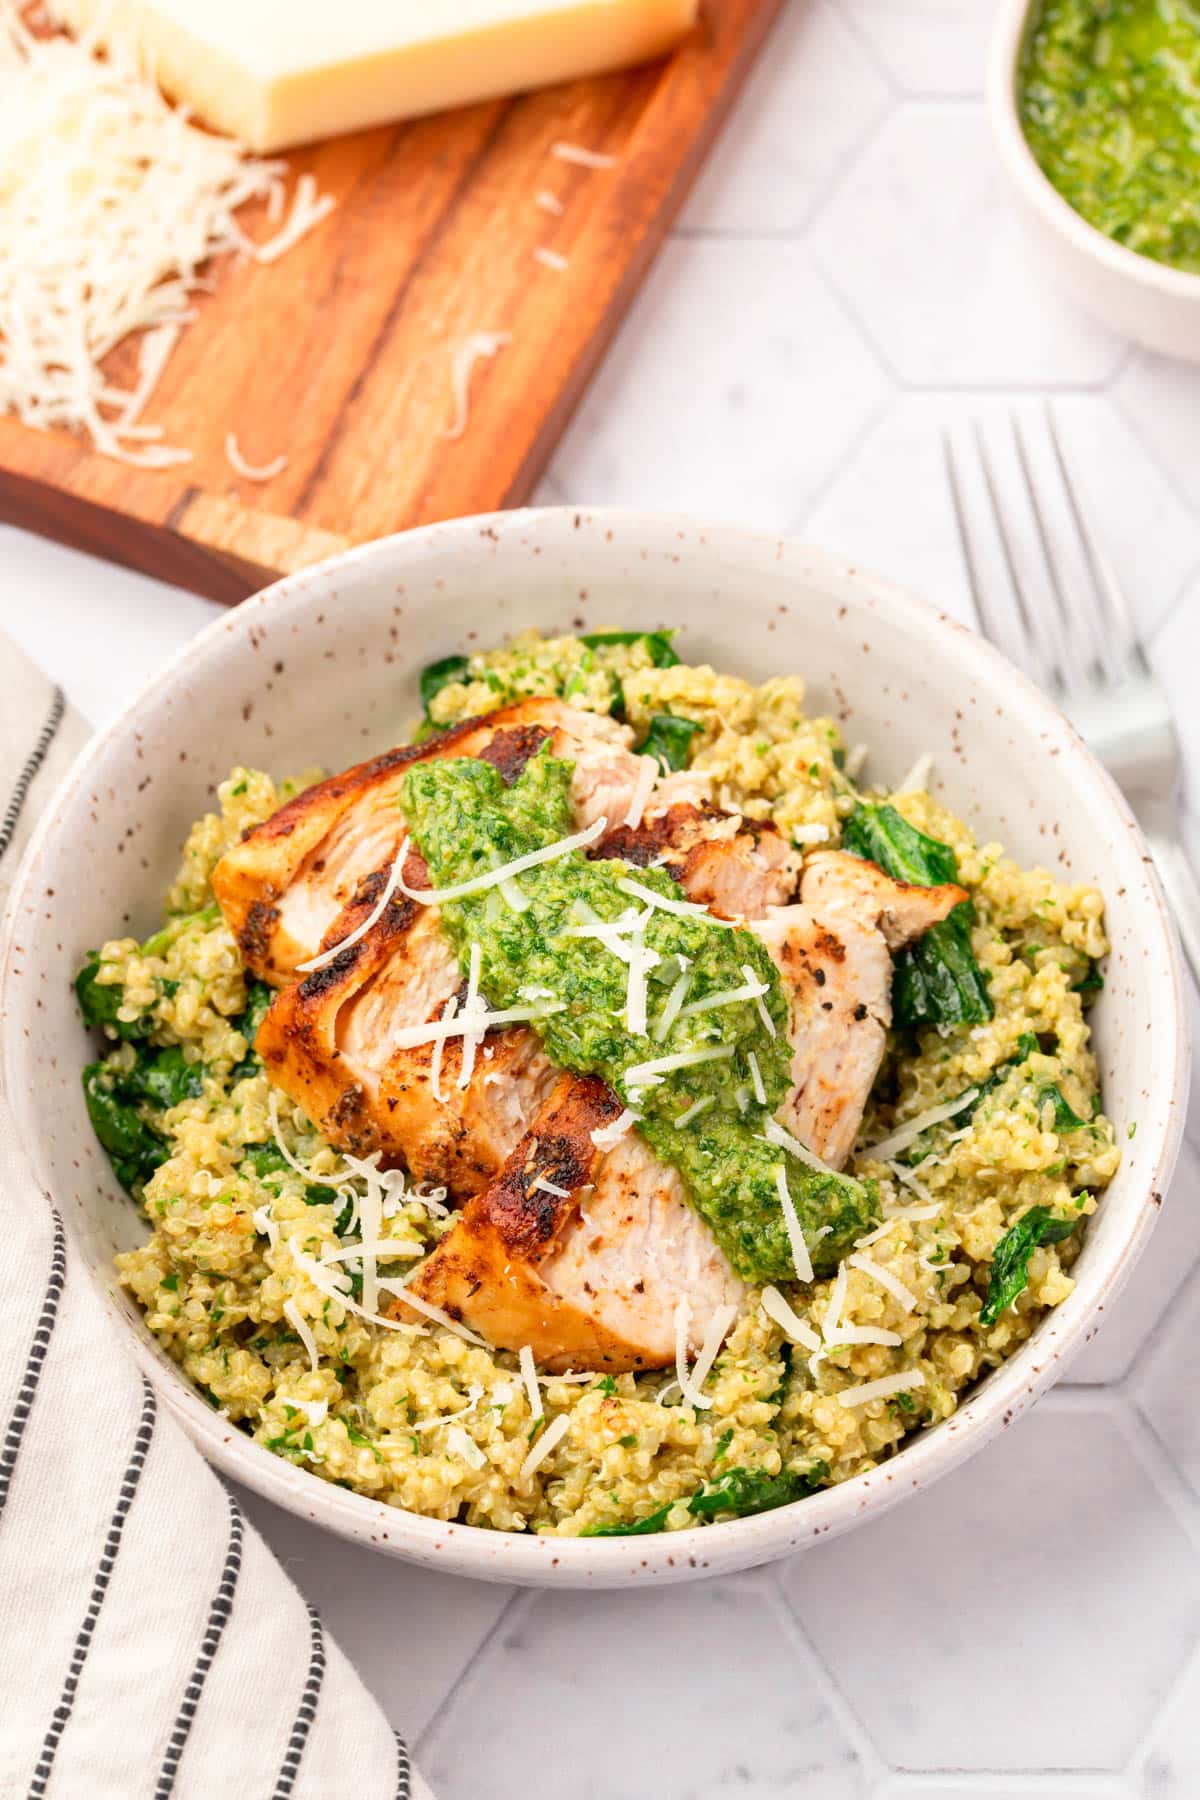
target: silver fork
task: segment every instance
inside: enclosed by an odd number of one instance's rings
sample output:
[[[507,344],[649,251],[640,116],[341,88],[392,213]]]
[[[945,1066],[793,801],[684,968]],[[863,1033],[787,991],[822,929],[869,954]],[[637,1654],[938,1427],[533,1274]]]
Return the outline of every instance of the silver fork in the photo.
[[[967,497],[970,461],[944,432],[945,460],[956,521],[980,628],[985,636],[1009,653],[1053,697],[1121,787],[1144,830],[1169,899],[1194,978],[1200,983],[1200,888],[1178,834],[1181,759],[1178,738],[1166,696],[1151,671],[1124,596],[1092,532],[1062,451],[1053,411],[1047,403],[1042,462],[1050,481],[1039,491],[1030,436],[1019,416],[1009,418],[1023,519],[1005,497],[996,462],[977,420],[973,423],[972,442],[984,507],[999,541],[1005,578],[988,580],[978,523],[973,530]],[[1074,539],[1074,570],[1069,568],[1065,537]]]

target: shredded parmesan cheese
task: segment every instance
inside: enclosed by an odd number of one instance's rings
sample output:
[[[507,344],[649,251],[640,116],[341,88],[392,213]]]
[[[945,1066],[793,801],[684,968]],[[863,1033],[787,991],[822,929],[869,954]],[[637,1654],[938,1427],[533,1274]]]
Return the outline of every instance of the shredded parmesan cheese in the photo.
[[[630,1034],[636,1036],[645,1035],[647,1030],[647,993],[646,976],[648,971],[659,964],[661,959],[658,953],[646,945],[644,936],[638,936],[633,940],[629,959],[625,1011],[626,1026]]]
[[[528,910],[531,903],[517,881],[511,878],[507,878],[498,885],[501,896],[512,911],[519,914]]]
[[[255,259],[260,263],[269,264],[277,260],[288,251],[332,211],[336,203],[332,196],[319,196],[315,176],[306,172],[298,178],[291,212],[286,222],[275,236],[261,243],[250,246]]]
[[[477,1471],[485,1466],[488,1459],[485,1453],[459,1424],[449,1426],[446,1436],[447,1446],[451,1453],[467,1463],[472,1469]]]
[[[895,1228],[896,1220],[888,1219],[867,1234],[855,1240],[855,1249],[864,1249],[879,1241],[889,1234]]]
[[[771,1285],[764,1288],[761,1295],[762,1309],[787,1337],[810,1351],[819,1350],[821,1339],[810,1325],[800,1318],[777,1287]]]
[[[571,1198],[571,1190],[557,1184],[542,1175],[538,1175],[530,1184],[529,1191],[544,1191],[554,1196],[566,1199]]]
[[[380,1279],[378,1283],[380,1289],[402,1298],[405,1305],[473,1345],[486,1349],[491,1348],[484,1339],[454,1319],[442,1309],[414,1294],[403,1283]],[[342,1305],[375,1323],[392,1328],[404,1328],[404,1323],[385,1315],[367,1312],[347,1297],[342,1296]]]
[[[940,1210],[933,1201],[932,1193],[914,1172],[901,1164],[893,1162],[888,1167],[899,1183],[908,1188],[924,1203],[935,1211]]]
[[[847,1258],[850,1265],[867,1275],[888,1291],[907,1312],[913,1311],[917,1304],[917,1298],[908,1287],[889,1271],[864,1254],[856,1253]]]
[[[459,1420],[474,1409],[483,1395],[484,1389],[479,1384],[472,1384],[468,1387],[464,1406],[450,1413],[429,1419],[412,1421],[411,1429],[419,1433]]]
[[[822,1337],[827,1346],[838,1342],[841,1328],[841,1313],[845,1302],[848,1280],[845,1262],[839,1264],[836,1276],[828,1297],[821,1328]]]
[[[863,1152],[863,1157],[873,1161],[888,1162],[913,1143],[928,1129],[953,1117],[978,1098],[979,1089],[971,1088],[953,1100],[928,1109],[903,1125],[886,1138]]]
[[[654,1041],[663,1042],[668,1036],[680,1013],[694,978],[692,970],[685,968],[675,982],[653,1031]]]
[[[594,1129],[590,1134],[591,1141],[596,1148],[602,1151],[609,1151],[626,1136],[634,1124],[640,1120],[641,1114],[629,1108],[625,1108],[610,1124]]]
[[[810,1255],[787,1183],[785,1167],[781,1164],[776,1171],[776,1182],[797,1278],[801,1283],[809,1284],[815,1279]]]
[[[564,272],[569,266],[569,259],[561,253],[545,246],[537,246],[532,253],[534,260],[547,267],[557,272]]]
[[[747,1056],[747,1060],[751,1076],[755,1100],[761,1106],[765,1106],[767,1097],[757,1057],[754,1052],[750,1051]]]
[[[523,1462],[518,1479],[524,1480],[531,1476],[541,1464],[553,1451],[567,1434],[570,1428],[570,1415],[564,1413],[549,1424],[533,1446]]]
[[[325,1251],[320,1259],[325,1266],[358,1258],[365,1254],[370,1254],[383,1261],[395,1261],[423,1257],[426,1253],[424,1246],[414,1241],[380,1238],[370,1242],[359,1240],[341,1243],[334,1249]]]
[[[520,1374],[529,1399],[531,1414],[535,1420],[543,1416],[543,1405],[536,1367],[531,1347],[527,1345],[521,1347],[518,1357]]]
[[[309,1359],[313,1372],[317,1371],[320,1359],[315,1337],[308,1322],[302,1314],[295,1298],[290,1298],[283,1303],[283,1313],[295,1331],[301,1342]]]
[[[716,1046],[678,1052],[665,1057],[633,1065],[624,1072],[623,1080],[627,1089],[659,1085],[662,1076],[676,1069],[733,1058],[734,1046]]]
[[[425,905],[437,905],[488,889],[527,869],[556,860],[578,849],[585,848],[602,836],[607,827],[607,819],[602,816],[585,829],[538,850],[530,852],[494,870],[465,882],[444,888],[411,889],[405,883],[400,873],[397,884],[408,897]],[[407,839],[403,848],[407,850]],[[403,856],[397,861],[402,864]]]
[[[766,987],[761,985],[761,990],[754,995],[754,1003],[758,1011],[764,1028],[771,1039],[775,1039],[777,1035],[776,1027],[762,998],[762,994],[770,990]],[[749,984],[754,985],[758,982],[750,965],[741,965],[741,971]]]
[[[842,1390],[837,1397],[842,1407],[849,1410],[877,1399],[882,1399],[924,1385],[925,1379],[922,1370],[912,1370],[886,1376]]]
[[[817,1172],[828,1174],[837,1173],[833,1169],[777,1121],[771,1118],[765,1123],[763,1135],[764,1139],[776,1147],[785,1149],[800,1162]]]
[[[439,1037],[435,1042],[430,1067],[430,1082],[432,1095],[440,1104],[446,1099],[440,1087],[441,1067],[446,1039]],[[444,1004],[439,1015],[442,1020],[452,1020],[458,1010],[458,995],[451,995]]]
[[[897,793],[906,793],[926,790],[934,765],[934,758],[929,754],[924,754],[919,757],[895,791]]]
[[[227,459],[237,474],[246,479],[258,482],[266,482],[280,474],[287,466],[289,460],[286,454],[281,453],[267,464],[255,466],[249,463],[240,451],[236,435],[231,432],[226,436],[224,448]]]
[[[708,1409],[713,1401],[702,1392],[703,1383],[711,1369],[726,1335],[737,1315],[737,1307],[731,1305],[718,1308],[712,1316],[694,1367],[689,1370],[687,1359],[688,1332],[691,1314],[690,1304],[685,1294],[678,1302],[674,1313],[676,1360],[676,1376],[684,1401],[698,1409]]]
[[[736,929],[736,922],[719,919],[703,904],[676,900],[662,895],[632,879],[620,879],[615,884],[619,890],[640,900],[653,909],[684,917],[704,917],[709,923],[722,928]]]
[[[768,985],[759,981],[747,966],[742,969],[748,977],[747,982],[740,987],[718,991],[681,1007],[679,1016],[690,1016],[725,1007],[740,1001],[757,1000],[770,991]]]
[[[830,836],[830,828],[819,821],[807,824],[798,824],[791,827],[791,833],[794,844],[804,846],[826,842]]]
[[[847,754],[845,759],[844,772],[851,781],[855,780],[862,770],[869,755],[869,748],[867,744],[861,742],[854,745]]]
[[[696,1101],[674,1120],[675,1129],[680,1130],[684,1129],[698,1117],[717,1103],[715,1095],[708,1095]]]
[[[398,1029],[393,1032],[389,1041],[397,1048],[410,1048],[446,1038],[477,1033],[482,1025],[487,1031],[501,1025],[544,1018],[565,1008],[561,1005],[532,1005],[487,1012],[469,1018],[464,1011],[456,1017]]]
[[[190,299],[210,285],[206,274],[212,259],[236,250],[267,263],[282,255],[330,210],[332,198],[318,198],[312,175],[300,178],[289,221],[273,239],[255,245],[236,216],[249,202],[282,208],[287,163],[249,158],[237,143],[194,126],[124,54],[112,49],[101,57],[93,37],[32,36],[11,3],[0,10],[0,409],[41,430],[59,427],[86,433],[97,452],[143,468],[161,469],[190,460],[190,450],[162,443],[162,430],[142,417],[182,330],[193,317]],[[137,381],[131,390],[112,385],[103,365],[117,345],[140,336]]]
[[[628,907],[620,918],[606,924],[588,903],[578,898],[573,903],[572,910],[584,923],[563,929],[562,936],[592,939],[599,942],[622,962],[630,963],[634,954],[633,947],[622,940],[642,932],[650,916],[649,910],[639,913]]]
[[[617,157],[611,154],[598,152],[564,141],[556,141],[551,148],[551,154],[560,160],[579,166],[596,170],[614,167],[618,161]]]
[[[645,808],[659,775],[658,765],[654,757],[643,755],[638,758],[638,773],[628,810],[624,820],[626,826],[635,829],[640,826]]]
[[[452,363],[451,376],[455,413],[451,426],[440,434],[445,439],[457,440],[463,436],[468,425],[470,406],[470,384],[473,371],[478,361],[492,358],[511,341],[511,333],[479,331],[468,335],[456,346]]]
[[[553,192],[543,189],[537,194],[535,204],[542,210],[554,216],[562,216],[566,209],[564,204]]]
[[[407,836],[401,844],[380,897],[368,916],[350,934],[316,956],[295,966],[300,974],[305,974],[319,970],[331,964],[339,954],[359,942],[382,916],[398,887],[402,885],[402,868],[410,845]]]
[[[477,1050],[488,1029],[486,1022],[487,1003],[480,994],[481,948],[479,942],[472,942],[469,949],[468,980],[461,1016],[463,1023],[470,1021],[470,1029],[464,1033],[461,1069],[457,1085],[461,1091],[468,1086],[474,1069]]]

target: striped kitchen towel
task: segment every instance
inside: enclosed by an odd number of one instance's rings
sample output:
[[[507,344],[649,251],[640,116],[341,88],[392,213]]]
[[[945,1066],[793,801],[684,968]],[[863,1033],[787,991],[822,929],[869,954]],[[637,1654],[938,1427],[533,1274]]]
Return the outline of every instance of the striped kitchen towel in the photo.
[[[51,1197],[38,1191],[13,1138],[0,1073],[0,1534],[0,1795],[89,1800],[285,1800],[418,1800],[429,1791],[411,1769],[405,1745],[223,1485],[169,1416],[128,1355],[77,1259]],[[0,637],[0,901],[36,812],[87,733],[56,690]]]

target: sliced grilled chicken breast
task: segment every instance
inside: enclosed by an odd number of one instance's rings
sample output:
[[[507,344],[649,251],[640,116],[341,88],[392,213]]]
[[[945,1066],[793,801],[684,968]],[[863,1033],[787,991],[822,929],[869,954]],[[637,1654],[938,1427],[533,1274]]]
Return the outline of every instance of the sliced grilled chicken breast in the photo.
[[[440,1019],[447,1001],[466,992],[453,949],[441,929],[438,911],[400,894],[359,941],[338,952],[333,961],[277,994],[258,1031],[256,1045],[273,1083],[299,1104],[330,1143],[359,1155],[381,1151],[387,1164],[404,1162],[416,1179],[445,1185],[457,1198],[477,1192],[493,1178],[535,1115],[556,1075],[533,1033],[518,1027],[489,1032],[478,1049],[473,1074],[462,1086],[464,1040],[451,1037],[442,1045],[395,1046],[396,1031]],[[376,903],[383,873],[365,881],[358,900],[339,917],[339,929],[348,937]],[[412,851],[405,860],[405,880],[413,887],[428,885],[424,861]]]
[[[495,1346],[515,1351],[528,1344],[539,1364],[552,1370],[581,1369],[637,1370],[664,1366],[674,1360],[674,1316],[680,1298],[689,1300],[691,1348],[697,1349],[717,1308],[741,1301],[744,1291],[705,1224],[686,1199],[681,1180],[631,1131],[606,1153],[595,1146],[591,1135],[617,1118],[622,1104],[598,1078],[562,1075],[528,1134],[517,1145],[496,1182],[468,1202],[458,1220],[409,1285],[412,1293],[474,1329]],[[396,1298],[392,1311],[404,1317],[404,1297]]]
[[[655,808],[637,827],[620,827],[608,833],[588,852],[592,858],[619,857],[637,866],[660,866],[681,883],[690,899],[705,904],[720,918],[759,917],[770,907],[785,904],[795,892],[802,865],[802,854],[791,847],[775,826],[722,812],[712,806],[677,803],[662,807],[662,787],[654,795]]]
[[[395,1048],[396,1030],[438,1020],[448,999],[465,992],[454,953],[440,929],[437,911],[399,894],[359,942],[338,953],[331,963],[278,993],[260,1028],[256,1045],[274,1084],[300,1105],[332,1144],[360,1155],[379,1149],[388,1163],[405,1163],[416,1178],[444,1183],[456,1198],[476,1193],[492,1179],[529,1124],[552,1081],[553,1071],[533,1034],[520,1025],[488,1033],[467,1087],[459,1088],[463,1054],[462,1039],[447,1039],[439,1063],[433,1044]],[[646,864],[665,853],[689,898],[706,903],[716,887],[736,914],[762,912],[771,896],[785,897],[794,887],[799,860],[773,828],[746,825],[720,814],[677,805],[635,830],[620,828],[600,841],[599,852]],[[348,939],[373,910],[387,876],[380,869],[360,882],[356,895],[324,935],[330,945]],[[410,850],[404,868],[405,884],[413,889],[429,885],[423,858]],[[706,828],[721,834],[711,842],[700,835]]]
[[[892,953],[946,917],[968,894],[953,884],[928,888],[896,882],[876,865],[840,851],[812,855],[804,865],[799,904],[781,908],[751,926],[778,966],[789,1002],[792,1088],[778,1115],[779,1121],[829,1166],[840,1169],[851,1152],[866,1104],[883,1058],[891,1015]]]
[[[397,803],[404,774],[415,762],[436,758],[477,756],[492,762],[510,782],[530,757],[548,740],[553,753],[575,761],[572,796],[576,825],[581,829],[602,815],[616,821],[627,816],[641,773],[641,760],[629,749],[632,731],[608,718],[574,709],[555,698],[527,699],[457,726],[420,745],[390,751],[307,789],[229,850],[213,871],[213,890],[251,972],[274,985],[284,984],[319,951],[366,878],[391,867],[407,827]],[[663,784],[662,803],[668,804],[672,789]]]

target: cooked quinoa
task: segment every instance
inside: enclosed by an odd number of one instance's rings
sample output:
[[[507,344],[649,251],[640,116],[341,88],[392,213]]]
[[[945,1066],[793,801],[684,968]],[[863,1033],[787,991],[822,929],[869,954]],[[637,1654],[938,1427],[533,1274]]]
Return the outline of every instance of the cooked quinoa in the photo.
[[[708,1410],[685,1404],[670,1372],[540,1378],[540,1418],[513,1355],[479,1347],[437,1324],[381,1326],[328,1284],[326,1261],[356,1229],[351,1201],[363,1182],[283,1095],[274,1095],[252,1047],[257,997],[208,883],[224,850],[306,784],[235,768],[189,836],[159,934],[105,943],[91,969],[92,1012],[110,1041],[92,1091],[125,1097],[163,1145],[148,1180],[127,1176],[150,1225],[148,1240],[116,1261],[153,1334],[213,1405],[261,1444],[325,1479],[428,1516],[498,1529],[568,1535],[621,1525],[676,1529],[751,1508],[719,1499],[749,1473],[764,1504],[862,1473],[956,1409],[959,1397],[1028,1338],[1047,1310],[1068,1296],[1083,1225],[1120,1161],[1113,1128],[1100,1111],[1085,1008],[1107,948],[1101,893],[1019,866],[920,790],[884,796],[868,788],[832,719],[806,716],[802,681],[783,676],[756,688],[735,677],[657,657],[656,634],[627,645],[525,636],[503,649],[462,660],[429,698],[427,730],[531,694],[557,693],[593,712],[621,709],[640,740],[658,716],[691,722],[687,765],[709,775],[717,804],[775,824],[796,842],[835,845],[861,798],[888,799],[908,823],[952,850],[975,910],[969,938],[994,1010],[987,1023],[893,1032],[849,1169],[877,1181],[883,1221],[835,1277],[783,1287],[783,1299],[822,1342],[818,1351],[790,1340],[753,1293],[707,1380]],[[390,1176],[382,1229],[399,1274],[432,1248],[453,1222],[443,1196]],[[1055,1219],[1058,1241],[1033,1241],[1025,1287],[986,1324],[982,1318],[997,1249],[1016,1224]],[[880,1161],[866,1152],[916,1118],[969,1092],[977,1097]],[[522,1472],[536,1441],[564,1414],[570,1426],[537,1468]],[[165,1051],[153,1108],[136,1081],[147,1051]],[[840,1342],[843,1325],[893,1333],[898,1344]],[[884,1395],[860,1399],[850,1391],[886,1378]],[[761,1486],[782,1472],[801,1488]],[[136,1160],[138,1117],[125,1121]]]

